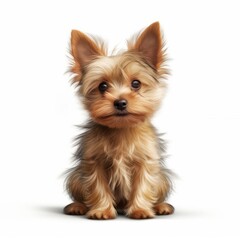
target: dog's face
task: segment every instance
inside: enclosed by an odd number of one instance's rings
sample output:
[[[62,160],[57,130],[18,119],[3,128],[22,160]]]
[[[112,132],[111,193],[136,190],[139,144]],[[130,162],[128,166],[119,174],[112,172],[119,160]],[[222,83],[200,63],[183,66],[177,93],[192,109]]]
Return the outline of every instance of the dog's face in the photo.
[[[78,81],[80,86],[80,92],[83,97],[83,101],[86,108],[95,122],[113,128],[129,127],[149,119],[159,106],[163,97],[165,88],[165,84],[162,77],[166,72],[162,65],[164,61],[164,56],[162,48],[162,42],[158,23],[154,23],[141,33],[134,43],[129,43],[127,52],[114,56],[107,56],[102,45],[98,44],[82,33],[76,30],[72,31],[72,37],[71,41],[74,64],[72,70],[76,74],[75,81]]]

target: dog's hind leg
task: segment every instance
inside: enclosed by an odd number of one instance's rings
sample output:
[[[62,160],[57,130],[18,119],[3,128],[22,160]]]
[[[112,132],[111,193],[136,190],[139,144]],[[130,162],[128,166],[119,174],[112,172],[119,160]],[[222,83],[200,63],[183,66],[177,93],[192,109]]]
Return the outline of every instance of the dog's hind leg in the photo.
[[[68,205],[64,208],[64,213],[68,215],[85,215],[88,209],[87,208],[83,203],[75,202],[72,203]]]
[[[67,179],[66,186],[67,190],[74,202],[66,206],[63,211],[65,214],[72,215],[85,215],[88,210],[88,209],[83,202],[83,190],[80,177],[81,176],[80,171],[80,166],[73,168],[69,174]]]

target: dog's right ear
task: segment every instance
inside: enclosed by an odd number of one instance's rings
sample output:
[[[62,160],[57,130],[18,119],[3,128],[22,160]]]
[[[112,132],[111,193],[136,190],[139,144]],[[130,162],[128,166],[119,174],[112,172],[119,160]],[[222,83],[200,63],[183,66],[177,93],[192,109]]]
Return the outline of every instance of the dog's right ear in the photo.
[[[129,50],[134,51],[139,53],[147,60],[158,70],[164,61],[165,56],[163,48],[164,46],[161,35],[159,22],[154,22],[149,26],[141,33],[137,36],[137,38],[133,41],[128,42],[128,46]]]
[[[72,30],[71,35],[71,53],[73,57],[74,62],[71,71],[76,74],[76,75],[73,80],[75,82],[79,82],[81,79],[83,70],[91,61],[99,56],[101,56],[105,55],[103,44],[99,43],[100,44],[97,43],[89,37],[77,30]]]

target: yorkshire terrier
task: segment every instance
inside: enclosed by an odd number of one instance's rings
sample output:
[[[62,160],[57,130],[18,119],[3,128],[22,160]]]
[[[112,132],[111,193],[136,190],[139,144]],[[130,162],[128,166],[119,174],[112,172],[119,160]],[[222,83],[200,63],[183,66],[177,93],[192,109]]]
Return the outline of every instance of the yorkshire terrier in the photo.
[[[165,215],[174,213],[174,207],[165,202],[172,186],[169,171],[165,168],[163,163],[164,147],[162,141],[150,121],[151,117],[160,105],[166,88],[165,77],[167,70],[164,66],[165,62],[165,52],[159,23],[155,22],[149,26],[138,35],[128,42],[128,50],[109,57],[103,43],[74,29],[71,34],[71,53],[74,61],[71,70],[74,75],[73,82],[77,83],[79,96],[82,96],[83,103],[90,116],[90,120],[85,127],[85,132],[78,137],[77,148],[75,156],[76,166],[69,171],[66,181],[66,189],[74,202],[64,207],[64,213],[71,215],[86,215],[92,219],[112,219],[116,217],[119,210],[130,218],[139,219],[152,218],[156,215]]]

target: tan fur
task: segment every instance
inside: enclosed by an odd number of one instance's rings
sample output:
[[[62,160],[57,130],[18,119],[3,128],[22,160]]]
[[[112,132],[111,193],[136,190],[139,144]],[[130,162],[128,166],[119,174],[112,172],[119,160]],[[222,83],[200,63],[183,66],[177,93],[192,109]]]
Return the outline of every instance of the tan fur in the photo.
[[[79,93],[82,98],[85,108],[90,112],[91,120],[86,127],[87,129],[80,138],[79,145],[76,155],[77,165],[70,172],[67,179],[67,189],[74,202],[65,208],[65,213],[81,215],[86,213],[89,218],[100,219],[110,219],[116,217],[116,209],[121,208],[130,218],[150,218],[157,214],[168,214],[174,211],[164,202],[171,188],[171,183],[168,173],[161,162],[163,151],[159,148],[157,132],[149,121],[151,117],[160,105],[166,88],[163,76],[166,72],[163,67],[164,59],[164,52],[162,48],[162,40],[158,23],[153,23],[138,36],[134,43],[129,44],[129,49],[124,53],[114,56],[106,56],[106,51],[98,44],[81,32],[73,30],[71,43],[74,62],[72,70],[76,75],[74,80],[80,84]],[[127,103],[126,115],[120,117],[114,106],[114,100],[125,99]],[[135,89],[131,86],[132,80],[138,80],[142,83],[140,89]],[[98,88],[103,81],[107,83],[108,89],[104,92],[100,92]]]

